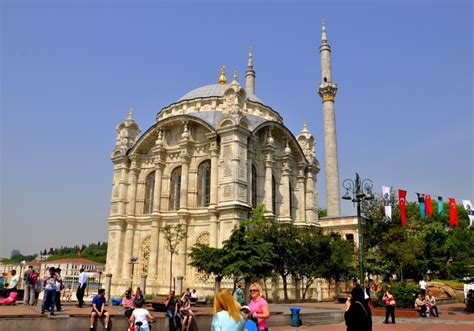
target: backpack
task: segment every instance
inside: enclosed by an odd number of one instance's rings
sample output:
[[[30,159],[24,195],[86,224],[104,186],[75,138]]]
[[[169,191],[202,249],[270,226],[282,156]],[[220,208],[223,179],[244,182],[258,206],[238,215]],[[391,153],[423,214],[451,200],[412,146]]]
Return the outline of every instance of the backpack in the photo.
[[[33,271],[29,274],[28,278],[28,282],[33,285],[35,285],[37,283],[39,276],[39,274],[37,272]]]

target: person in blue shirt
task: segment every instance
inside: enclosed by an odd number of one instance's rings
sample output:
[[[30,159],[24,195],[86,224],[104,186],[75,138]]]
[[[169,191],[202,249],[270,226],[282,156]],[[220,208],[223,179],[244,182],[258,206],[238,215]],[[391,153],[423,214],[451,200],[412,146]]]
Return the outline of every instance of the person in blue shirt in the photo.
[[[214,314],[211,326],[211,331],[241,331],[243,327],[244,323],[244,319],[240,313],[240,305],[234,298],[229,290],[222,287],[215,296],[214,299]]]
[[[245,319],[245,322],[243,331],[258,331],[257,328],[256,323],[252,320],[251,319],[251,311],[249,306],[242,306],[240,310],[243,315]]]
[[[92,311],[90,317],[90,329],[93,330],[94,328],[95,317],[104,318],[105,316],[104,324],[105,330],[108,330],[108,325],[110,317],[110,315],[105,309],[105,289],[99,289],[98,294],[93,298],[92,303]]]

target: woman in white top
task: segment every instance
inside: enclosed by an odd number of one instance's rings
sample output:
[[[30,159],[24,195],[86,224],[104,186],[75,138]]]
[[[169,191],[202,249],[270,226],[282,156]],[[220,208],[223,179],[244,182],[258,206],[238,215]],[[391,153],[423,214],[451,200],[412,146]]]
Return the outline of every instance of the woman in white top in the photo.
[[[153,314],[152,316],[148,310],[143,308],[143,300],[139,300],[136,304],[136,308],[134,309],[132,314],[129,320],[130,322],[130,327],[133,326],[137,327],[136,326],[140,325],[140,330],[143,331],[149,331],[150,329],[148,322],[148,320],[153,321],[154,319]]]

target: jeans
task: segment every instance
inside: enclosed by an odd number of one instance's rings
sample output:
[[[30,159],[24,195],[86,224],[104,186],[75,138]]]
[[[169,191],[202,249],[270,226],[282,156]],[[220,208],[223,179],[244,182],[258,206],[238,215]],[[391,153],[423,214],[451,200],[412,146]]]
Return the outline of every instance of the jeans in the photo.
[[[389,317],[390,315],[391,317],[392,323],[395,323],[395,306],[389,305],[387,305],[386,308],[386,313],[385,322],[388,323]]]
[[[42,308],[42,313],[44,313],[46,309],[46,307],[50,306],[50,314],[54,314],[55,300],[55,296],[56,292],[55,289],[45,289]]]
[[[30,284],[26,284],[28,285],[25,285],[23,303],[27,305],[33,305],[35,301],[35,285]]]

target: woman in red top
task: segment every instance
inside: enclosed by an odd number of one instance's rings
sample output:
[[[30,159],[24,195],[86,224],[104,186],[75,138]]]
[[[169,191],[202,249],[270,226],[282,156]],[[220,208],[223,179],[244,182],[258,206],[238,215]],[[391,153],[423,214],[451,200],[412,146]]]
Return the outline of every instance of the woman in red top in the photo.
[[[386,310],[386,317],[384,322],[382,323],[388,324],[389,315],[391,315],[392,323],[395,324],[395,306],[396,304],[395,299],[391,292],[390,288],[388,288],[383,297],[384,302],[385,300]]]
[[[250,293],[251,299],[249,305],[250,309],[252,313],[252,317],[257,319],[258,322],[257,325],[259,331],[268,331],[267,319],[270,317],[270,314],[268,302],[261,296],[262,291],[262,287],[257,283],[253,283],[250,287]]]

